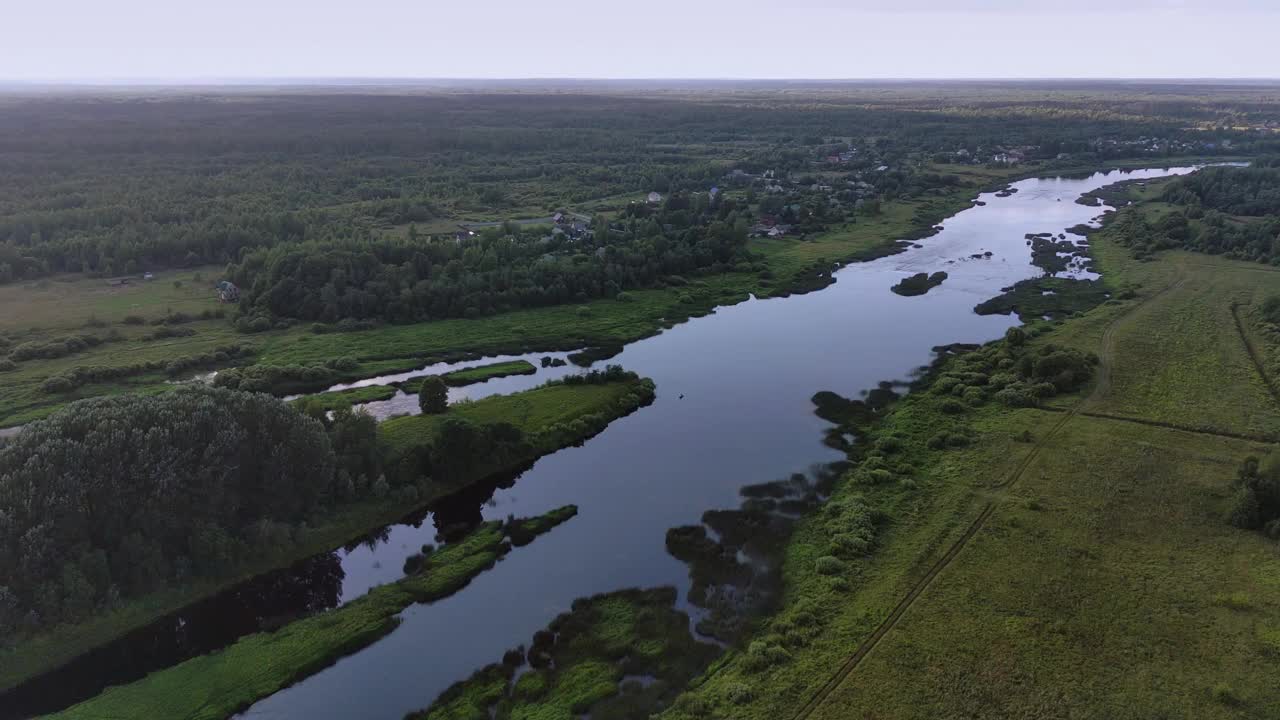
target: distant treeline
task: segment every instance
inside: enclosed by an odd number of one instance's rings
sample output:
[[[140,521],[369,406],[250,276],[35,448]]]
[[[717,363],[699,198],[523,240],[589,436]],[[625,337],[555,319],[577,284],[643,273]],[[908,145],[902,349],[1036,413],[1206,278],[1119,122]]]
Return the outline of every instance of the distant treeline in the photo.
[[[477,212],[545,212],[552,207],[645,189],[669,192],[710,188],[730,167],[795,169],[812,163],[815,147],[832,137],[852,137],[857,145],[874,144],[876,157],[896,168],[902,159],[995,145],[1036,146],[1044,159],[1063,151],[1100,162],[1130,152],[1121,144],[1094,145],[1098,139],[1120,142],[1152,137],[1196,141],[1232,139],[1237,152],[1256,151],[1271,140],[1228,128],[1277,119],[1277,107],[1254,94],[1204,91],[1198,96],[1138,90],[1056,94],[1028,88],[994,94],[899,90],[894,92],[708,93],[693,101],[678,95],[494,94],[301,94],[237,97],[233,103],[217,96],[4,98],[0,120],[0,282],[66,271],[109,276],[165,267],[239,262],[244,251],[294,242],[351,238],[382,228]]]

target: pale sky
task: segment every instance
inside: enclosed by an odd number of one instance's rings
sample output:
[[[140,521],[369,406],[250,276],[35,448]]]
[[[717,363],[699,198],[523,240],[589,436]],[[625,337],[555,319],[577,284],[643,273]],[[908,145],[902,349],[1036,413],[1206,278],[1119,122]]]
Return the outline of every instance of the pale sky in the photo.
[[[197,80],[278,78],[796,78],[1227,77],[1280,78],[1280,0],[697,0],[199,0],[0,0],[5,31],[0,42],[0,80]]]

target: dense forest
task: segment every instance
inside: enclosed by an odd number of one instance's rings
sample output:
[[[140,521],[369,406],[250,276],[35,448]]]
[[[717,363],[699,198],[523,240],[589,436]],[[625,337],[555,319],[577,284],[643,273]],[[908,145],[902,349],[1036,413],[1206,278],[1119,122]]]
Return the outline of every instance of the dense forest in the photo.
[[[1259,127],[1278,121],[1275,106],[1243,90],[1051,86],[1027,84],[994,95],[970,86],[905,86],[889,96],[877,87],[819,86],[785,94],[756,86],[709,88],[695,97],[650,89],[602,88],[599,94],[434,92],[363,94],[327,92],[228,96],[179,93],[0,97],[0,151],[7,163],[0,175],[0,282],[68,271],[111,276],[161,268],[240,262],[243,252],[291,242],[349,240],[380,229],[480,213],[539,215],[562,205],[631,192],[705,190],[730,168],[802,170],[813,162],[814,149],[835,136],[874,148],[876,161],[897,168],[910,157],[949,159],[955,152],[1002,146],[1027,146],[1030,160],[1050,160],[1065,152],[1084,164],[1137,154],[1170,156],[1210,151],[1228,140],[1239,153],[1280,146],[1272,135],[1230,128]],[[890,176],[884,190],[892,194],[902,178]]]
[[[241,262],[228,268],[228,276],[247,291],[241,300],[241,312],[251,324],[257,318],[286,318],[331,323],[345,319],[371,319],[406,322],[455,317],[474,317],[508,310],[618,296],[623,290],[650,286],[669,277],[723,271],[746,259],[747,226],[732,201],[694,208],[679,194],[667,198],[667,209],[654,217],[631,217],[615,226],[598,222],[595,230],[574,238],[565,233],[551,234],[548,228],[501,228],[473,237],[424,240],[412,230],[406,239],[374,238],[289,243],[247,253]],[[260,320],[257,327],[271,327]]]
[[[1120,235],[1135,244],[1140,255],[1163,249],[1180,248],[1246,260],[1280,265],[1280,157],[1265,157],[1246,167],[1227,166],[1209,167],[1171,182],[1162,193],[1161,200],[1173,204],[1178,210],[1151,222],[1133,213],[1122,213],[1117,222],[1124,232]]]
[[[368,493],[377,490],[364,473],[376,470],[376,426],[371,418],[348,414],[326,424],[306,417],[269,396],[209,388],[190,388],[160,396],[120,396],[86,400],[35,424],[0,447],[0,615],[0,633],[41,628],[62,621],[73,621],[171,583],[214,576],[266,548],[292,543],[321,510],[352,499],[358,486]]]

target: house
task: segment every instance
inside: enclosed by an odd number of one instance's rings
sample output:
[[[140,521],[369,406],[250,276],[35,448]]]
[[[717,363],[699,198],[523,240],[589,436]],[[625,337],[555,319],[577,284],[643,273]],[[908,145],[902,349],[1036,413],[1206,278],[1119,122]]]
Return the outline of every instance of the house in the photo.
[[[717,187],[711,187],[709,193],[710,200],[713,204],[719,197],[720,193],[720,189]]]
[[[656,192],[650,192],[647,197],[647,202],[650,204],[657,204],[662,201],[662,197],[659,193],[655,191]]]
[[[154,274],[151,272],[145,272],[143,276],[143,279],[149,281],[153,279],[154,279]]]
[[[240,294],[238,287],[229,281],[223,280],[218,283],[216,287],[218,295],[220,301],[225,303],[234,302],[238,302]]]
[[[558,225],[565,221],[565,215],[561,212],[556,212],[552,218],[554,224]]]

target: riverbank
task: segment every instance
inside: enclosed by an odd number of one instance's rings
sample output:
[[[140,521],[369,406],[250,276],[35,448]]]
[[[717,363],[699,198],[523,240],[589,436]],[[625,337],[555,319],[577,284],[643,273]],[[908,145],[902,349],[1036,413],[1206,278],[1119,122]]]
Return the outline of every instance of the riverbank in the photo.
[[[184,607],[268,571],[335,548],[503,470],[519,468],[562,447],[586,440],[612,421],[653,400],[653,383],[633,377],[576,386],[554,384],[511,395],[491,397],[451,407],[449,412],[425,419],[405,418],[397,426],[394,420],[379,431],[393,456],[430,445],[438,424],[451,417],[466,419],[482,427],[501,420],[514,423],[529,437],[523,453],[502,459],[486,458],[450,481],[432,483],[419,493],[417,501],[406,503],[402,497],[363,501],[337,514],[308,532],[305,540],[289,547],[266,549],[257,562],[217,581],[205,581],[128,602],[121,608],[87,622],[63,628],[4,650],[0,667],[0,687],[7,692],[27,680],[60,667],[85,652],[179,611]]]
[[[391,632],[399,624],[398,613],[413,603],[429,603],[457,592],[512,551],[513,544],[523,545],[576,515],[576,507],[566,506],[543,516],[504,523],[487,522],[460,541],[426,553],[415,572],[400,581],[372,589],[368,594],[342,607],[286,626],[278,631],[245,637],[224,651],[195,658],[131,684],[107,690],[98,697],[50,717],[63,718],[144,717],[159,720],[205,718],[220,720],[249,707],[254,701],[290,685]]]

